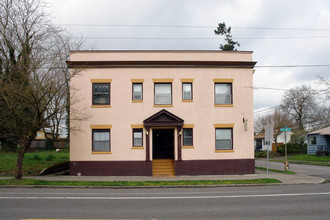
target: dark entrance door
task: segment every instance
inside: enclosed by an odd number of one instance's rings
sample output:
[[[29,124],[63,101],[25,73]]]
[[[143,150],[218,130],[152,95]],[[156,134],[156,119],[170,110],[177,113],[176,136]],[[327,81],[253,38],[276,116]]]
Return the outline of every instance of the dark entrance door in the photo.
[[[153,129],[153,159],[174,159],[174,129]]]

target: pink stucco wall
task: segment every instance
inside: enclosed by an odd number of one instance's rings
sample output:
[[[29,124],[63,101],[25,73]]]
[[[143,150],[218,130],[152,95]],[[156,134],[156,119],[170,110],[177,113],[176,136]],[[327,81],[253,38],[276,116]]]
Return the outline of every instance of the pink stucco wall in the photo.
[[[144,149],[132,149],[132,124],[143,124],[143,120],[163,109],[163,108],[183,119],[185,124],[194,124],[194,148],[182,149],[182,160],[232,159],[249,159],[254,158],[253,133],[253,70],[248,68],[97,68],[93,69],[84,69],[72,78],[71,84],[72,103],[71,107],[72,129],[70,139],[70,161],[117,161],[146,160],[145,129],[143,137]],[[177,60],[192,61],[196,60],[207,61],[252,61],[252,52],[247,52],[181,51],[141,51],[137,52],[127,51],[104,51],[100,52],[86,51],[80,52],[71,52],[70,61],[97,61],[156,60]],[[93,154],[91,149],[92,137],[90,125],[111,125],[111,154]],[[111,79],[111,108],[92,108],[92,86],[91,79]],[[233,79],[233,107],[214,107],[214,79]],[[173,107],[154,107],[154,84],[153,79],[173,79],[172,88]],[[215,131],[214,124],[234,124],[233,133],[233,152],[215,152]],[[132,103],[132,84],[131,79],[144,79],[143,86],[143,103]],[[182,102],[182,84],[181,79],[193,79],[193,102]],[[247,119],[247,129],[244,128],[243,118]],[[151,150],[150,155],[152,155],[152,138],[150,138]],[[175,156],[177,159],[177,149],[175,149]]]

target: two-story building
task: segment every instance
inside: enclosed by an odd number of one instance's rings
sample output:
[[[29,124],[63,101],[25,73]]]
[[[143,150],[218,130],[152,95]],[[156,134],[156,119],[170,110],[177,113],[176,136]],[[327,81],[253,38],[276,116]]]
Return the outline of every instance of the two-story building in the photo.
[[[70,175],[106,175],[129,176],[188,175],[243,174],[254,174],[253,83],[253,68],[256,62],[252,62],[252,52],[225,51],[72,51],[68,65],[72,72],[79,72],[71,79],[71,109],[72,127],[70,138]],[[85,116],[79,120],[79,114]]]

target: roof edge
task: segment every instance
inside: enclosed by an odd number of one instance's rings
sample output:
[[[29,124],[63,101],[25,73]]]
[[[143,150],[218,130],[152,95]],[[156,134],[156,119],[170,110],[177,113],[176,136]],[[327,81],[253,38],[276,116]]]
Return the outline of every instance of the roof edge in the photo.
[[[79,53],[77,52],[84,53],[94,52],[99,53],[110,52],[123,53],[127,52],[132,53],[137,52],[135,53],[142,52],[156,53],[160,52],[179,53],[186,53],[184,52],[190,53],[194,52],[199,53],[237,53],[244,53],[251,54],[254,52],[252,51],[230,51],[212,50],[70,50],[70,53]]]

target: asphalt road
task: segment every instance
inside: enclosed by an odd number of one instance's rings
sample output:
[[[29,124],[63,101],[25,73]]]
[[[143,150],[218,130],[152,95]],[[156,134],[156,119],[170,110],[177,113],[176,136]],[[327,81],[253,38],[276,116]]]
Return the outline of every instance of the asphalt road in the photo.
[[[198,188],[191,188],[137,189],[63,189],[41,188],[0,188],[0,219],[12,220],[23,219],[146,219],[252,219],[328,219],[330,215],[330,183],[313,185],[295,185],[236,187]]]
[[[293,164],[291,162],[290,166],[290,169],[288,170],[301,174],[312,176],[317,176],[325,178],[328,181],[330,181],[330,167],[326,166],[307,165],[299,164]],[[281,162],[269,162],[269,167],[275,169],[284,170],[284,164]],[[266,167],[266,163],[267,163],[266,159],[256,159],[255,162],[255,166],[264,167]]]

